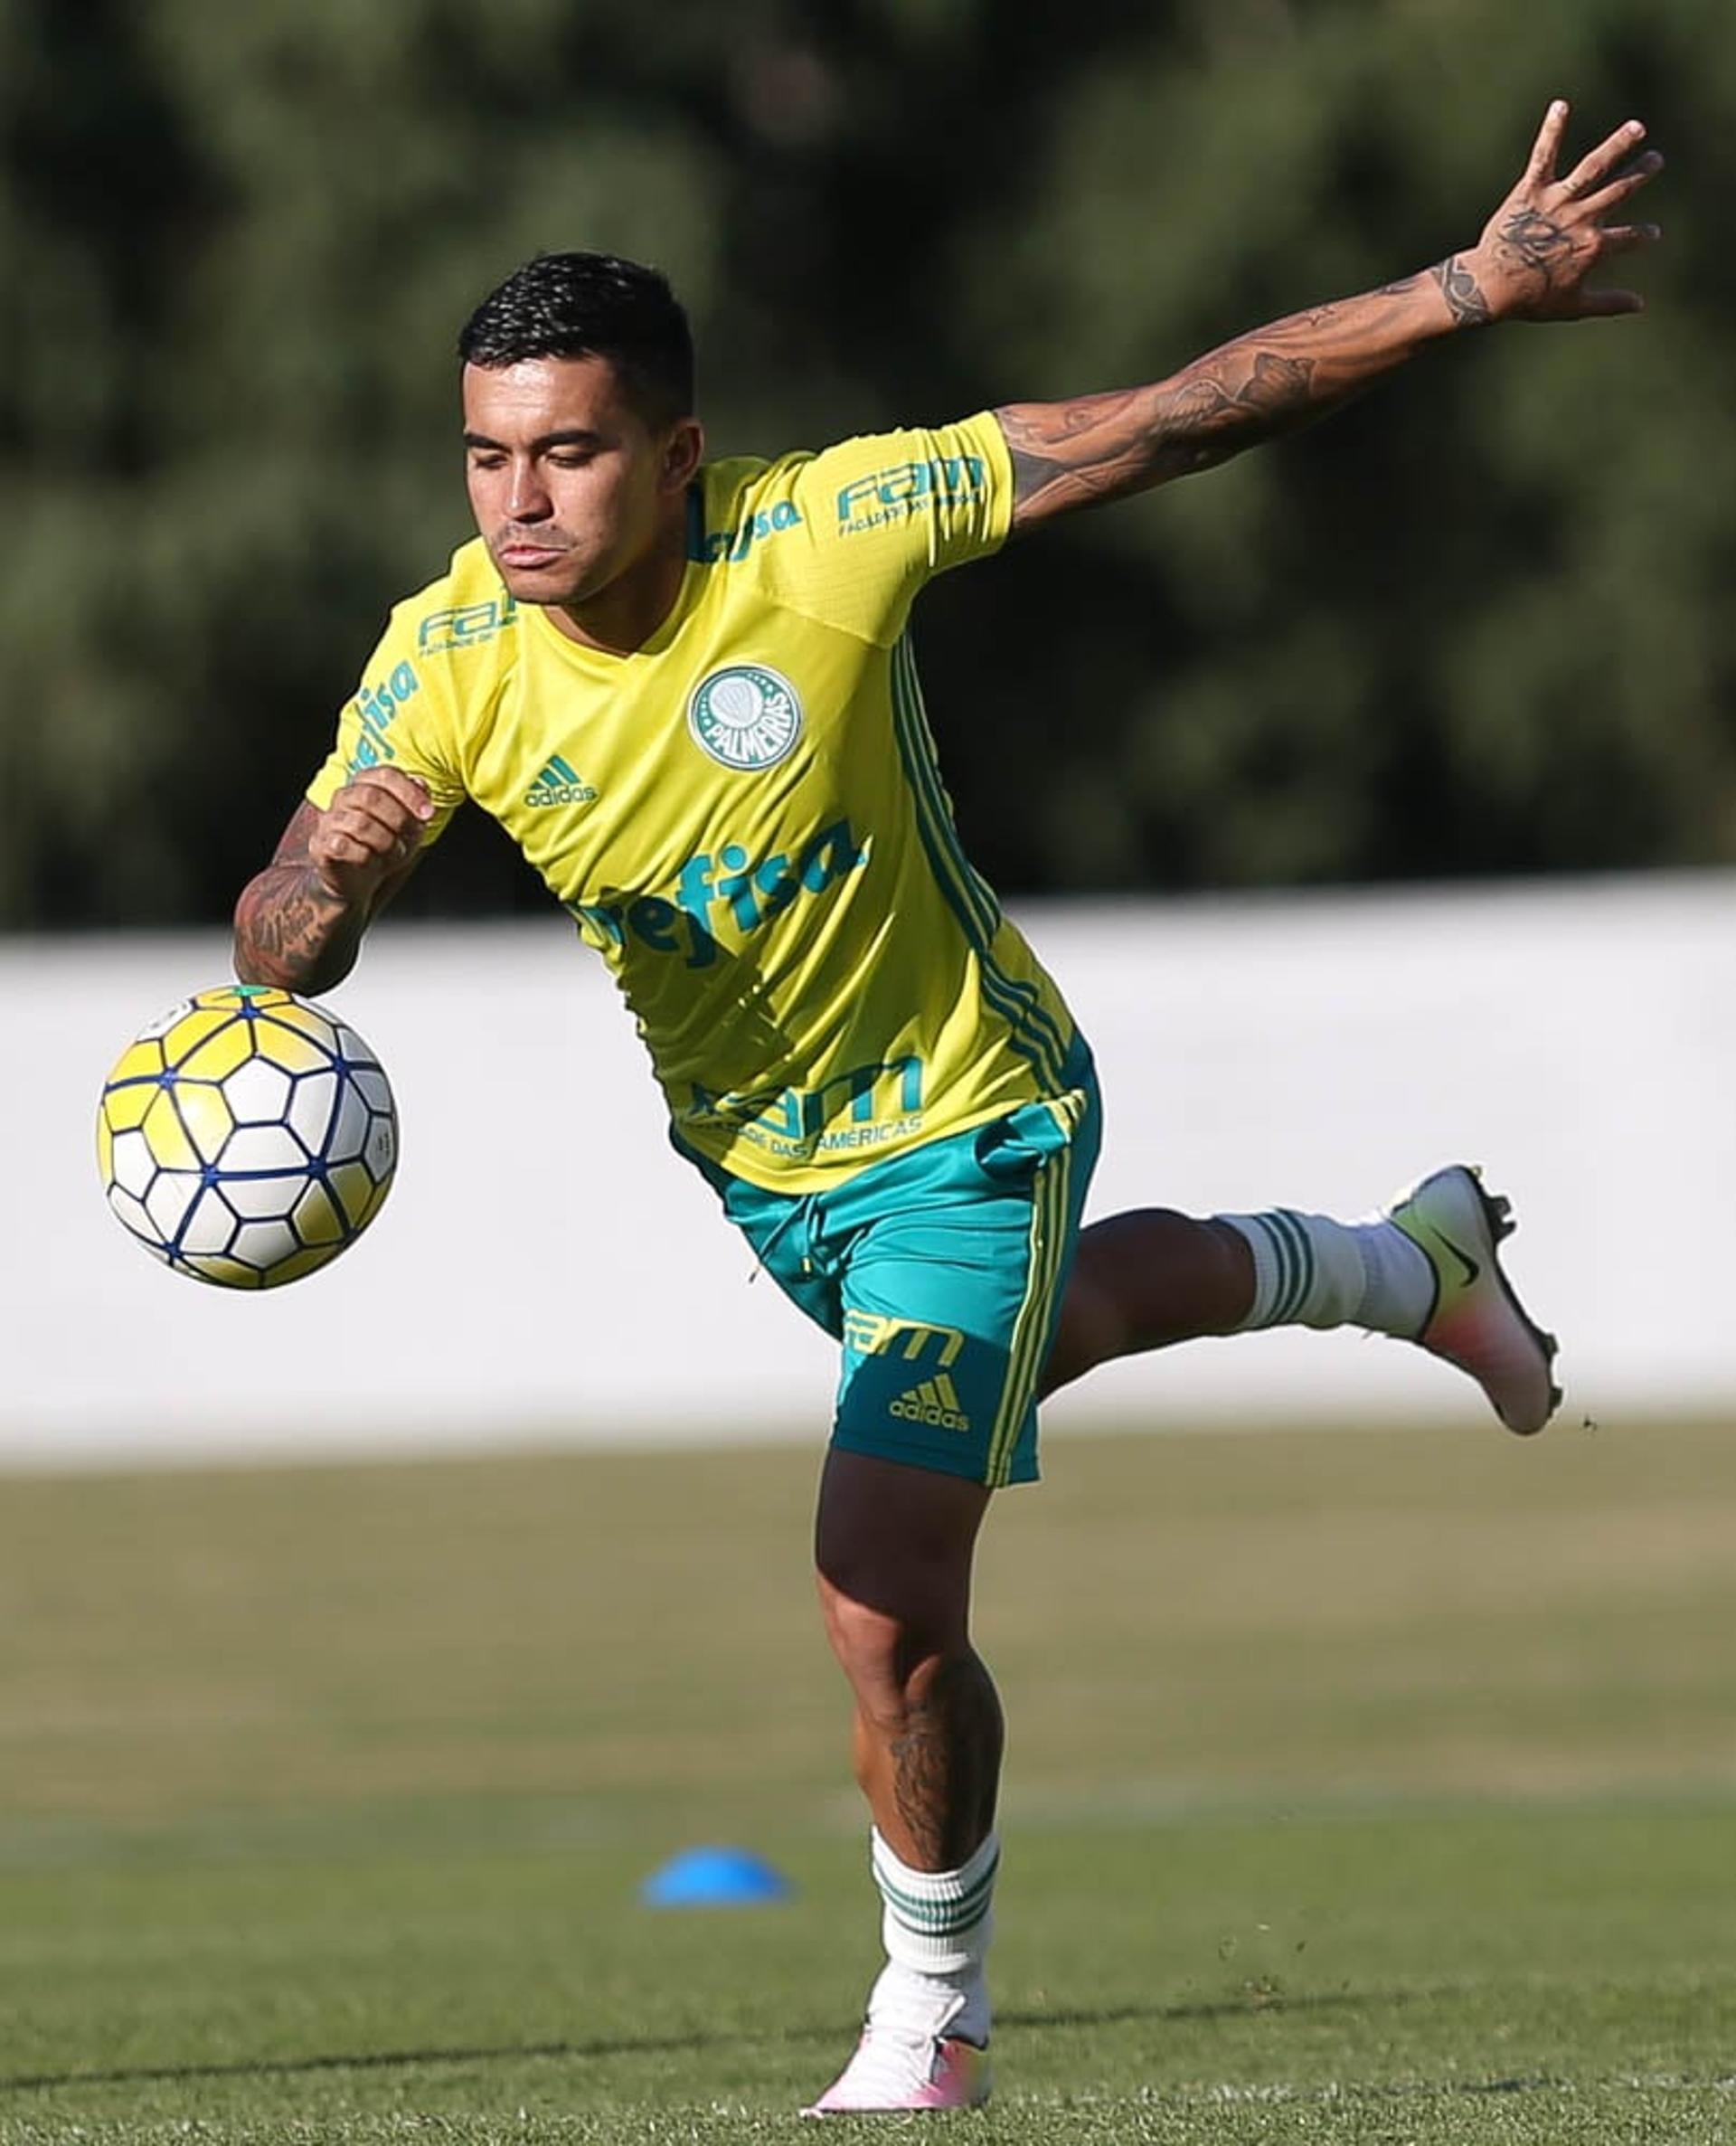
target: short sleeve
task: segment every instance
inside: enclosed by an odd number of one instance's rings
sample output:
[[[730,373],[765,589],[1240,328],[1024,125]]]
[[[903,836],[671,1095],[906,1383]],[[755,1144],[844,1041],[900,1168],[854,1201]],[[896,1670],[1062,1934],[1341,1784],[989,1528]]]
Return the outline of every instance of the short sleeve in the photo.
[[[999,549],[1012,526],[1013,483],[1011,458],[997,418],[986,412],[953,424],[856,437],[769,472],[774,486],[781,478],[807,539],[800,547],[783,546],[778,566],[799,571],[806,588],[789,593],[831,620],[877,642],[889,643],[902,632],[913,597],[931,576]]]
[[[426,654],[420,606],[407,603],[395,610],[354,694],[340,713],[334,748],[307,789],[307,799],[323,811],[344,786],[371,767],[396,766],[424,782],[438,810],[423,838],[433,840],[467,794],[452,747],[454,723],[450,685],[444,665]]]

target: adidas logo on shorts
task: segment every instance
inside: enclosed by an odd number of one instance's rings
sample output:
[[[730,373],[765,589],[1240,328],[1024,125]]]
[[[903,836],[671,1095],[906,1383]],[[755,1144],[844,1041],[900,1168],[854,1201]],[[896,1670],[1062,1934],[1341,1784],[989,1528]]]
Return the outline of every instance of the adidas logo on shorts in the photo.
[[[910,1388],[890,1405],[890,1413],[895,1418],[949,1431],[968,1432],[971,1427],[969,1417],[962,1411],[958,1395],[949,1376],[943,1372]]]

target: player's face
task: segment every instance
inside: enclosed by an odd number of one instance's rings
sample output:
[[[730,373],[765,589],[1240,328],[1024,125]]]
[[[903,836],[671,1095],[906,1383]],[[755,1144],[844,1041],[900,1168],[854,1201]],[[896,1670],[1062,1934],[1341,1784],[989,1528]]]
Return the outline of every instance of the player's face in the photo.
[[[465,365],[462,390],[467,489],[477,525],[508,591],[519,600],[545,605],[582,605],[656,552],[699,460],[701,436],[696,421],[684,418],[664,431],[654,431],[630,404],[609,362],[590,358],[530,360],[500,369]]]

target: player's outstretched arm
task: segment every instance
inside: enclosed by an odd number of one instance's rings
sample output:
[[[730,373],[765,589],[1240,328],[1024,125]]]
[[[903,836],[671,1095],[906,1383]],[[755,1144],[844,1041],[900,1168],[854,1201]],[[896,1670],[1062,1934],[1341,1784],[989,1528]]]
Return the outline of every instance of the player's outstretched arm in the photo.
[[[1646,130],[1637,120],[1618,128],[1561,178],[1555,174],[1569,109],[1559,100],[1549,108],[1521,179],[1487,223],[1477,246],[1405,279],[1271,323],[1212,350],[1158,383],[1056,403],[1010,405],[997,412],[1014,457],[1015,531],[1065,512],[1126,496],[1213,465],[1326,414],[1441,336],[1509,319],[1573,320],[1639,311],[1643,300],[1632,290],[1593,288],[1590,279],[1609,258],[1656,239],[1656,226],[1613,221],[1630,195],[1662,166],[1656,153],[1637,154]]]
[[[324,811],[306,800],[291,818],[269,865],[244,888],[235,908],[234,965],[239,978],[300,992],[319,992],[340,982],[353,967],[367,924],[408,878],[419,859],[422,834],[435,809],[422,784],[395,768],[376,768],[360,775],[336,794]]]

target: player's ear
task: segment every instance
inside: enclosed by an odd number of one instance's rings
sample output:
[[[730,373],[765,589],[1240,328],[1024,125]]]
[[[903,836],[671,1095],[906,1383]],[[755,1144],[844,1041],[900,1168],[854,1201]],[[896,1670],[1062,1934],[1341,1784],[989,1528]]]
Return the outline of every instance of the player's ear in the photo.
[[[689,416],[676,420],[670,429],[663,446],[663,481],[669,490],[683,490],[693,479],[703,458],[704,444],[703,428],[697,418]]]

